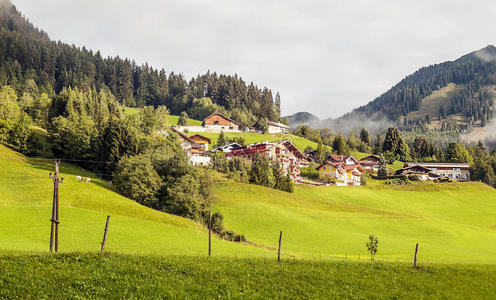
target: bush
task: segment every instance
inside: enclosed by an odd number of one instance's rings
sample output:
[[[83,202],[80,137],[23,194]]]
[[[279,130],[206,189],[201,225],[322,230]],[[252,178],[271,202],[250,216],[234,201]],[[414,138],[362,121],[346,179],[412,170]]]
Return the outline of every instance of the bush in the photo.
[[[300,169],[300,176],[311,179],[318,179],[319,177],[319,172],[313,168],[309,167],[304,167]]]

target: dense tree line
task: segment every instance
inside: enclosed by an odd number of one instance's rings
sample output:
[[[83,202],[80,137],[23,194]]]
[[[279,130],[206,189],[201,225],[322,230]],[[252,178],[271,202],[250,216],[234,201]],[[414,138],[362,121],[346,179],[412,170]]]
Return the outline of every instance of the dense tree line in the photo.
[[[219,111],[251,126],[259,117],[277,121],[280,117],[280,105],[281,99],[279,93],[273,94],[270,89],[257,87],[254,83],[245,82],[242,78],[236,75],[225,75],[209,72],[195,77],[188,81],[183,75],[173,72],[168,73],[163,69],[156,69],[146,64],[139,66],[134,61],[118,57],[103,58],[100,53],[59,42],[51,41],[47,34],[31,25],[11,4],[3,3],[0,7],[0,86],[11,85],[20,96],[29,88],[26,82],[33,81],[38,86],[40,91],[53,98],[68,87],[84,89],[108,90],[121,105],[142,107],[166,105],[172,114],[179,114],[186,110],[192,117],[201,119],[215,111]]]

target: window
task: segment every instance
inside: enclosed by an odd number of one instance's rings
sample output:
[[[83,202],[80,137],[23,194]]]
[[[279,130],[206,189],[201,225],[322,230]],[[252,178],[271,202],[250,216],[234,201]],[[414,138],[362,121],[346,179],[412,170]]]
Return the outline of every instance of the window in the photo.
[[[461,170],[460,168],[453,168],[453,171],[458,172],[462,171]]]
[[[216,119],[214,122],[214,125],[218,125],[219,123],[218,119],[217,121]]]
[[[326,169],[326,167],[324,165],[322,169],[325,171]]]

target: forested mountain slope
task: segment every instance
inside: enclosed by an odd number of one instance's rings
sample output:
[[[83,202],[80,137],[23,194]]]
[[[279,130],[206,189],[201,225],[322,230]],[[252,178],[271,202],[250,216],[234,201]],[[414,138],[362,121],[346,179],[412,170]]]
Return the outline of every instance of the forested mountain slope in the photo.
[[[108,88],[122,105],[141,107],[147,105],[159,106],[164,104],[174,115],[186,110],[194,118],[201,119],[216,110],[249,124],[262,117],[273,120],[278,120],[280,116],[280,97],[278,93],[274,95],[269,88],[260,88],[236,75],[225,75],[209,72],[195,77],[188,81],[181,73],[173,72],[167,73],[165,69],[156,69],[146,64],[141,66],[129,59],[114,57],[103,58],[99,51],[94,52],[83,47],[52,41],[46,33],[36,28],[7,0],[1,0],[0,5],[0,86],[9,85],[14,86],[18,95],[22,95],[25,91],[33,88],[33,80],[36,88],[52,97],[67,87],[99,90]]]
[[[444,130],[463,129],[469,130],[475,126],[484,126],[493,116],[494,95],[492,85],[496,83],[496,47],[490,45],[484,48],[466,55],[454,61],[449,61],[422,68],[402,80],[389,90],[366,105],[358,108],[340,119],[345,120],[361,115],[383,117],[400,123],[407,129],[417,126],[422,126],[430,124],[434,117],[439,123],[436,129]],[[411,114],[422,110],[427,98],[434,92],[453,84],[457,87],[445,95],[441,105],[433,106],[438,111],[425,111],[423,115]],[[449,122],[455,120],[449,116],[457,116],[459,122]],[[409,118],[404,118],[407,114]]]

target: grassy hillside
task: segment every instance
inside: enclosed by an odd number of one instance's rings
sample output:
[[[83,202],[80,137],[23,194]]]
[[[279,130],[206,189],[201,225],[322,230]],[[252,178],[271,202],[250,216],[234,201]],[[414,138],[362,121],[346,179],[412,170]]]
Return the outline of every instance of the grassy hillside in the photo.
[[[415,243],[420,242],[420,262],[476,263],[493,263],[496,258],[496,191],[480,183],[431,185],[416,185],[404,187],[389,187],[372,181],[368,187],[318,187],[296,186],[295,193],[291,194],[258,186],[226,181],[217,183],[215,209],[223,213],[226,227],[247,236],[257,247],[227,242],[215,239],[213,245],[214,255],[247,257],[274,256],[274,249],[277,245],[279,231],[283,230],[283,255],[290,257],[317,259],[346,258],[366,260],[365,243],[369,234],[377,234],[380,240],[377,259],[389,261],[410,261]],[[116,252],[150,254],[205,255],[207,242],[206,229],[186,219],[148,209],[113,192],[109,184],[75,166],[62,162],[61,173],[65,179],[60,188],[61,210],[61,251],[98,251],[106,215],[111,214],[110,229],[107,250]],[[0,248],[8,250],[46,251],[48,247],[50,210],[53,185],[47,174],[53,171],[53,163],[44,159],[27,158],[0,145]],[[78,175],[92,177],[92,183],[83,183],[73,180]]]
[[[313,142],[302,137],[289,134],[262,134],[250,132],[248,133],[225,133],[226,137],[230,138],[239,137],[244,137],[246,144],[256,143],[264,141],[274,141],[284,139],[289,139],[299,150],[303,152],[306,147],[309,146],[315,149],[317,147],[317,143]],[[198,132],[198,133],[211,139],[214,146],[217,142],[218,137],[220,133],[202,132]],[[190,136],[196,134],[195,132],[191,132],[187,134]]]
[[[107,247],[108,251],[116,251],[128,253],[207,255],[208,236],[204,228],[187,219],[159,212],[140,205],[112,191],[110,186],[106,182],[99,180],[92,174],[84,171],[78,167],[62,162],[60,172],[64,180],[60,188],[60,239],[61,251],[94,251],[98,249],[102,238],[104,225],[107,213],[111,215]],[[54,170],[51,160],[27,158],[5,147],[0,144],[0,249],[48,251],[53,184],[47,175]],[[214,239],[213,250],[216,255],[241,256],[261,256],[272,255],[269,251],[261,249]],[[92,178],[91,183],[83,183],[73,180],[78,175]]]
[[[407,187],[389,187],[382,184],[366,187],[320,187],[296,186],[294,195],[258,186],[225,181],[217,186],[218,199],[215,208],[224,214],[224,221],[227,227],[244,234],[257,243],[276,247],[279,231],[283,230],[283,250],[299,257],[326,259],[340,257],[357,260],[359,255],[361,259],[369,259],[365,245],[369,234],[376,234],[380,241],[377,259],[389,261],[411,261],[415,244],[420,243],[419,259],[423,262],[474,263],[493,263],[496,259],[496,191],[480,183],[415,185]]]
[[[491,299],[496,289],[496,266],[461,266],[425,265],[418,269],[413,269],[410,264],[331,262],[285,260],[279,264],[273,260],[261,259],[231,259],[184,257],[148,257],[117,255],[95,255],[78,253],[52,256],[35,254],[17,255],[0,255],[0,299],[78,298],[153,299],[162,298],[215,299],[220,298],[253,299],[297,298],[308,299],[339,299],[343,298],[364,299]]]
[[[138,113],[141,109],[142,108],[126,107],[124,109],[124,113],[127,115],[134,115]],[[179,117],[180,116],[174,115],[169,115],[168,120],[168,125],[177,125],[177,124]],[[200,126],[202,123],[203,122],[198,120],[192,119],[188,119],[188,125]]]
[[[180,116],[174,115],[169,115],[169,120],[168,118],[169,125],[177,125],[179,117]],[[188,118],[187,123],[187,125],[194,126],[201,126],[202,122],[202,121]]]

